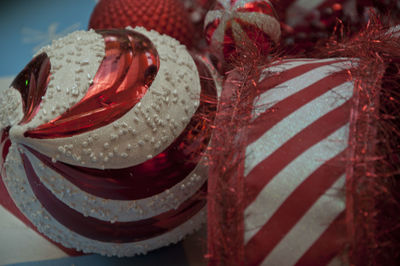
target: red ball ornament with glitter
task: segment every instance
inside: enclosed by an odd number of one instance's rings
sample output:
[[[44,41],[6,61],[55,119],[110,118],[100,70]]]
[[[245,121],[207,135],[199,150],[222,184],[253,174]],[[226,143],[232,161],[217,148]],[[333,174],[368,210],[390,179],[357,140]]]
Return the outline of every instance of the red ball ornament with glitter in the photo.
[[[89,24],[89,28],[98,29],[123,28],[127,26],[135,27],[136,26],[142,26],[149,30],[155,30],[160,33],[168,35],[176,39],[191,49],[194,31],[193,26],[188,13],[181,2],[178,0],[154,0],[150,1],[146,0],[100,0],[92,12]]]
[[[198,57],[192,57],[185,47],[171,37],[138,27],[133,29],[96,30],[74,32],[42,49],[20,73],[0,97],[0,195],[8,195],[37,230],[54,241],[87,253],[93,252],[111,256],[134,256],[176,242],[200,227],[205,220],[207,178],[203,155],[211,138],[212,122],[215,116],[217,92],[211,74]],[[24,187],[18,186],[15,182],[24,182]]]
[[[280,37],[280,25],[276,17],[274,8],[269,1],[263,0],[246,0],[242,1],[230,0],[218,0],[214,10],[208,11],[205,21],[204,26],[206,38],[214,53],[222,53],[225,61],[231,61],[235,54],[238,48],[247,49],[251,43],[259,50],[261,54],[268,54],[273,43],[277,43]]]

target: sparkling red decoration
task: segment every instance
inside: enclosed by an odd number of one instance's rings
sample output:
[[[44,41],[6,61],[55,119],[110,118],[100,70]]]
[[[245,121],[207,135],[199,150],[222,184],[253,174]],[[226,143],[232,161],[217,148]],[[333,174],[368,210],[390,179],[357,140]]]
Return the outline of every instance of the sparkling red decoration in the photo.
[[[189,48],[192,47],[193,32],[193,24],[189,17],[188,13],[185,9],[182,3],[178,0],[154,0],[150,1],[146,0],[101,0],[94,9],[89,22],[89,28],[98,29],[123,28],[127,26],[135,27],[136,26],[142,26],[149,30],[155,30],[162,34],[168,35],[178,40]]]
[[[138,103],[144,95],[154,79],[157,73],[159,66],[159,60],[157,52],[150,40],[143,35],[129,30],[109,31],[105,30],[97,32],[103,35],[106,46],[105,50],[106,55],[101,64],[86,95],[75,105],[59,117],[56,118],[51,121],[25,133],[25,136],[36,138],[48,138],[65,137],[86,132],[105,125],[117,119],[123,115]],[[15,82],[20,83],[24,81],[24,77],[21,73],[17,78]]]
[[[366,28],[351,37],[342,35],[339,42],[335,37],[325,44],[318,56],[343,57],[356,57],[358,61],[357,67],[350,72],[356,87],[354,94],[358,100],[354,103],[352,112],[353,116],[350,131],[350,162],[346,186],[346,208],[348,236],[350,245],[349,256],[350,263],[354,265],[397,265],[400,260],[400,218],[398,214],[400,210],[399,178],[400,166],[398,161],[400,132],[399,113],[400,98],[398,92],[400,85],[400,28],[393,28],[389,32],[387,26],[383,26],[379,17],[373,15]]]
[[[243,49],[244,47],[248,48],[249,44],[253,44],[261,53],[265,55],[269,53],[272,45],[278,42],[280,35],[280,25],[276,18],[274,9],[269,1],[261,0],[249,0],[243,1],[223,0],[219,0],[215,8],[207,13],[204,26],[206,38],[210,45],[212,52],[217,53],[222,52],[224,59],[229,62],[236,56],[236,52],[238,48]]]

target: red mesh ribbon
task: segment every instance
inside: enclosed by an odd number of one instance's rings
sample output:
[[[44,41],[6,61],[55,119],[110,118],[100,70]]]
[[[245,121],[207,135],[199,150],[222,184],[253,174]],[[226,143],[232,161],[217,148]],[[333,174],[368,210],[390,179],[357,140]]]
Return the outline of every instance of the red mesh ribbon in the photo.
[[[349,257],[351,265],[396,265],[400,259],[400,209],[399,174],[400,166],[398,162],[400,138],[400,74],[399,70],[400,46],[400,30],[397,36],[392,33],[388,33],[388,28],[381,25],[377,18],[373,18],[364,30],[351,39],[347,39],[341,34],[342,41],[333,40],[327,44],[322,55],[330,57],[351,57],[356,58],[358,66],[349,72],[355,84],[354,101],[351,118],[350,135],[350,155],[347,176],[346,188],[347,192],[347,221],[349,241]]]
[[[209,265],[244,265],[244,195],[243,190],[245,145],[247,141],[247,126],[251,117],[253,103],[256,93],[255,87],[258,74],[258,63],[255,54],[250,52],[239,61],[243,64],[231,72],[224,84],[219,103],[214,132],[212,137],[209,156],[208,215],[208,252],[206,256],[209,260]]]
[[[400,31],[397,36],[390,32],[374,17],[364,30],[352,38],[347,38],[340,32],[324,46],[321,54],[315,54],[316,57],[344,57],[353,58],[357,67],[348,71],[355,85],[354,100],[352,108],[349,146],[351,151],[351,156],[348,161],[346,190],[347,194],[348,255],[351,265],[397,265],[400,258],[400,139]],[[228,79],[223,87],[210,154],[208,224],[208,242],[210,265],[243,265],[243,202],[244,198],[243,187],[243,167],[245,142],[247,137],[245,132],[251,115],[252,102],[256,93],[255,86],[257,64],[262,61],[250,61],[252,57],[242,58],[242,67],[229,74]]]

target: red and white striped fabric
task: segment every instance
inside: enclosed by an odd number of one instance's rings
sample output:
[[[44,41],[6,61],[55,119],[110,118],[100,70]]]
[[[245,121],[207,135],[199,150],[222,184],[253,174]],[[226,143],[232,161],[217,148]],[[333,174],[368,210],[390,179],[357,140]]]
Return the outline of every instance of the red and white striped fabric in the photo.
[[[254,120],[252,120],[248,145],[246,149],[245,172],[245,260],[247,265],[336,265],[341,263],[339,256],[345,235],[344,220],[345,208],[344,187],[346,176],[346,158],[349,134],[350,107],[354,87],[346,71],[353,66],[347,59],[293,59],[280,62],[265,70],[258,86],[262,92],[254,103]]]

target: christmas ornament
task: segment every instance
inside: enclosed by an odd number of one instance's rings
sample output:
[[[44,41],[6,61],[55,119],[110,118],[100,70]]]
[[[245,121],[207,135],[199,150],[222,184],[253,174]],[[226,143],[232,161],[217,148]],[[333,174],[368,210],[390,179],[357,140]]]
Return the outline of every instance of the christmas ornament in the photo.
[[[178,40],[189,48],[192,48],[192,40],[194,35],[193,24],[189,16],[182,3],[178,0],[155,0],[151,1],[143,0],[102,0],[98,2],[91,15],[88,28],[99,29],[122,28],[129,26],[133,27],[138,26],[142,26],[149,30],[155,30],[160,33],[168,35]]]
[[[177,241],[200,226],[204,221],[206,178],[202,156],[209,142],[215,106],[216,90],[207,68],[197,58],[193,59],[183,46],[174,39],[137,27],[134,31],[129,29],[76,32],[54,42],[51,46],[43,48],[16,78],[1,99],[1,177],[10,195],[20,210],[43,234],[67,247],[108,255],[129,256],[142,253]]]
[[[231,61],[235,55],[238,48],[248,47],[249,43],[253,44],[261,53],[265,55],[269,53],[273,43],[277,43],[280,37],[280,25],[276,18],[274,9],[269,1],[256,1],[250,0],[240,1],[218,0],[215,8],[207,13],[205,20],[204,26],[206,38],[210,45],[212,51],[218,54],[222,52],[224,60]]]
[[[269,1],[219,1],[216,8],[208,13],[205,28],[210,43],[209,50],[219,60],[224,59],[233,70],[225,73],[223,87],[217,101],[214,81],[206,66],[171,38],[141,29],[75,33],[42,50],[19,75],[0,100],[1,156],[0,161],[2,180],[18,207],[44,234],[68,247],[109,255],[127,256],[145,252],[176,241],[199,226],[205,211],[205,189],[208,189],[208,258],[211,265],[396,265],[400,259],[400,217],[399,174],[400,116],[399,78],[400,54],[399,28],[387,29],[397,21],[395,16],[384,17],[385,27],[372,18],[374,13],[382,14],[384,7],[398,8],[390,1],[314,1],[306,6],[304,1],[275,1],[279,14],[283,14],[284,46],[286,53],[308,53],[311,58],[294,59],[271,53],[271,44],[279,38],[279,25]],[[339,36],[331,35],[338,19],[342,20],[339,25],[349,26],[349,34],[339,31]],[[373,12],[364,12],[367,6],[376,7]],[[202,60],[213,56],[203,51]],[[359,33],[365,22],[369,27]],[[261,53],[252,53],[256,47]]]

